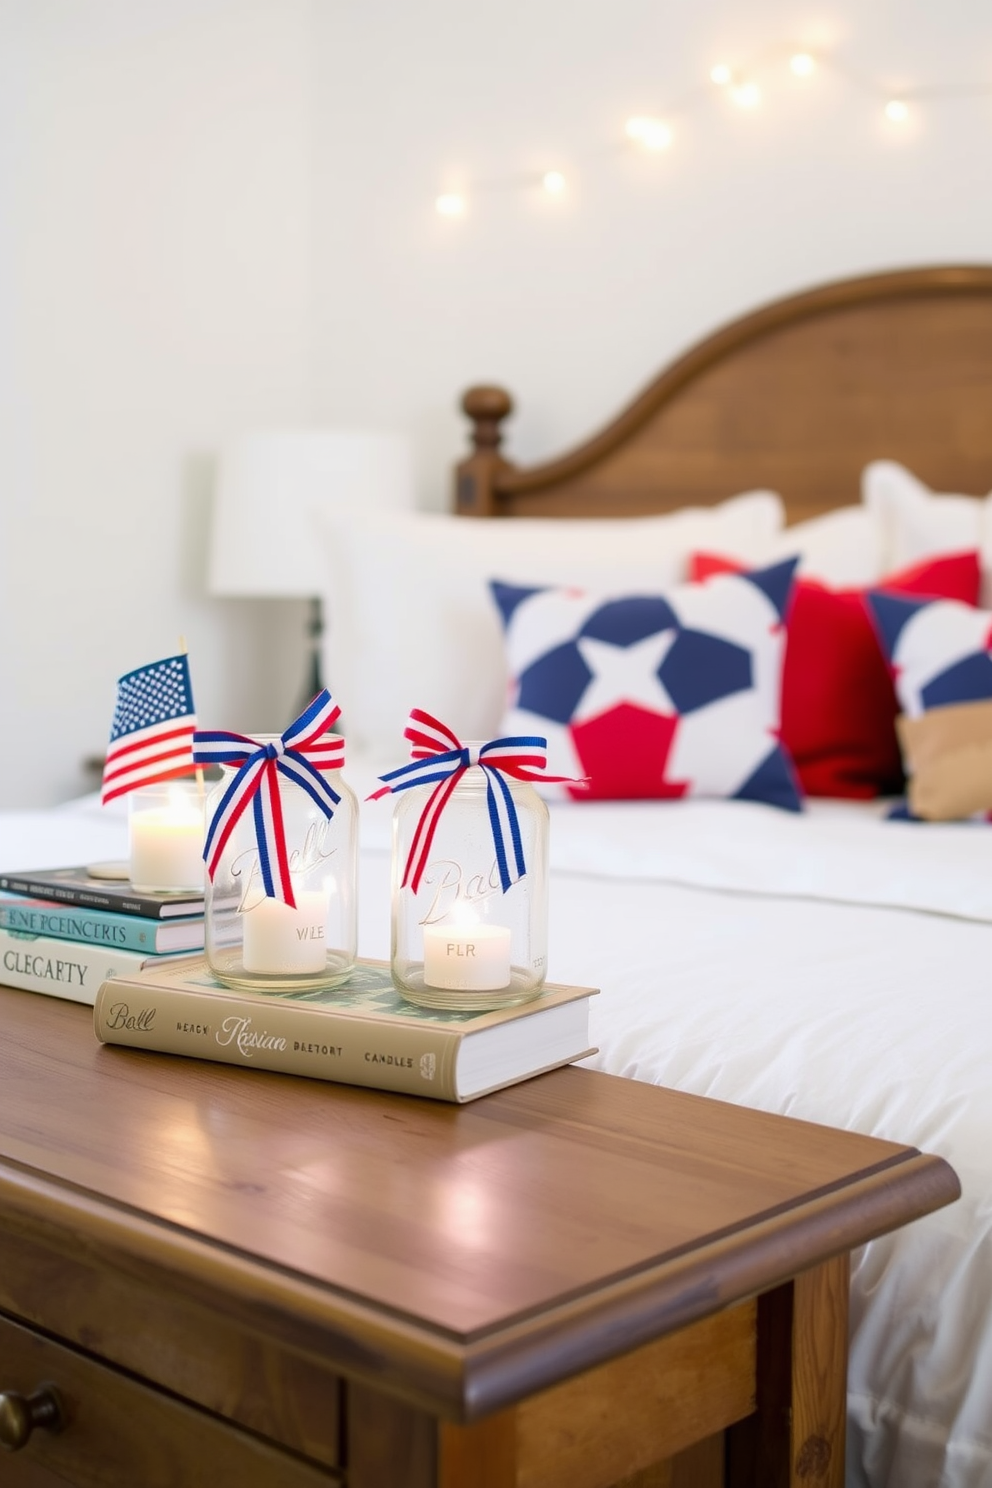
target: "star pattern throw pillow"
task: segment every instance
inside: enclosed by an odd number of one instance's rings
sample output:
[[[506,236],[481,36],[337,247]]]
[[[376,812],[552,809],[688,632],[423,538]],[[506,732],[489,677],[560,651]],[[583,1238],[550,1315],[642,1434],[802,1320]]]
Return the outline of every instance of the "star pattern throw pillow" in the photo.
[[[897,807],[893,813],[925,820],[987,819],[992,807],[992,613],[949,600],[924,601],[873,590],[868,599],[880,645],[890,665],[901,710],[898,727],[908,785],[908,807]]]
[[[876,639],[863,588],[834,588],[800,570],[793,592],[782,677],[782,741],[795,766],[806,797],[868,798],[899,793],[903,784],[902,760],[896,734],[897,698],[887,665]],[[971,551],[933,558],[880,579],[872,589],[930,599],[953,599],[974,607],[978,600],[980,573],[977,552]],[[695,554],[690,567],[691,578],[700,579],[717,572],[740,571],[741,563],[707,554]]]
[[[746,799],[798,811],[801,804],[795,771],[779,739],[781,678],[787,613],[797,562],[789,560],[758,571],[721,575],[655,592],[614,593],[561,587],[536,588],[495,581],[490,585],[503,621],[511,693],[501,732],[540,734],[548,738],[548,773],[587,778],[588,787],[568,792],[581,799],[667,799],[698,796]]]

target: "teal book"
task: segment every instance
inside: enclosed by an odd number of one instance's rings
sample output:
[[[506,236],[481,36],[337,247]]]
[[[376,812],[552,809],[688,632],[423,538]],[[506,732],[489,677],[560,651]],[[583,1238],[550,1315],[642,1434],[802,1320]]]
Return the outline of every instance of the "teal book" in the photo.
[[[166,921],[83,906],[75,906],[0,891],[0,929],[73,941],[104,949],[129,949],[149,954],[169,954],[201,950],[204,945],[204,922],[202,914]]]

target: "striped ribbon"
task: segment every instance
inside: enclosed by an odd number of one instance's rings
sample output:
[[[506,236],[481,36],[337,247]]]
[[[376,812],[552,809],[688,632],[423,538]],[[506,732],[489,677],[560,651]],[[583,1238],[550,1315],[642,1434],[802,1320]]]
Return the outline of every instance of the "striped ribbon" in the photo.
[[[236,767],[237,771],[224,793],[207,828],[203,855],[211,881],[232,832],[248,806],[252,806],[260,872],[266,896],[295,907],[280,790],[280,775],[304,789],[328,820],[341,799],[324,778],[322,772],[338,770],[344,766],[344,741],[340,736],[323,737],[341,713],[325,688],[275,742],[265,742],[227,731],[197,731],[193,738],[193,759],[199,765],[223,764]]]
[[[421,785],[435,785],[420,815],[405,865],[402,886],[417,892],[426,868],[439,819],[459,781],[470,767],[479,766],[486,776],[487,805],[501,886],[504,893],[526,873],[519,819],[506,777],[524,781],[559,782],[567,777],[545,775],[547,739],[540,736],[513,736],[498,738],[477,746],[465,746],[447,726],[418,708],[413,710],[403,736],[412,743],[412,762],[380,776],[384,786],[368,798],[372,800]]]

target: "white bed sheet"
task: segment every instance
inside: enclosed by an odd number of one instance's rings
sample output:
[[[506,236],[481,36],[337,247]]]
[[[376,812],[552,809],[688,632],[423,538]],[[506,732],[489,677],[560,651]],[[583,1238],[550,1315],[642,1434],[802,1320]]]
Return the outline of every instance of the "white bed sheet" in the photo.
[[[977,826],[924,827],[880,820],[881,809],[825,803],[798,817],[742,803],[555,804],[553,808],[550,976],[602,987],[593,1007],[594,1068],[909,1143],[947,1157],[963,1182],[961,1201],[865,1248],[853,1260],[847,1485],[858,1488],[992,1488],[992,832]],[[0,814],[0,869],[123,856],[124,813],[103,810],[89,798],[50,812]],[[371,957],[388,955],[389,802],[363,809],[360,950]],[[375,770],[358,762],[346,774],[364,798]]]

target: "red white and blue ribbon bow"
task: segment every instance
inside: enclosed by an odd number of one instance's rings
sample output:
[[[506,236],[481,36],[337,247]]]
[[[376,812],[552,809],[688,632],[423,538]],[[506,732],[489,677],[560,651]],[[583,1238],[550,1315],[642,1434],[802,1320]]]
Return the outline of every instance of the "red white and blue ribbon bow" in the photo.
[[[266,896],[296,907],[292,884],[278,777],[283,775],[305,790],[328,820],[341,799],[321,774],[344,767],[344,739],[338,736],[323,737],[341,713],[326,689],[321,691],[277,741],[264,743],[249,736],[223,731],[197,731],[193,738],[195,763],[203,765],[220,764],[237,767],[237,772],[227,788],[207,828],[204,857],[211,881],[230,835],[248,806],[252,806],[260,873]]]
[[[566,778],[545,775],[547,739],[539,736],[514,736],[498,738],[477,746],[465,746],[447,726],[418,708],[413,710],[403,736],[411,742],[413,762],[380,776],[384,786],[368,799],[376,800],[388,794],[423,785],[434,784],[415,831],[401,882],[417,893],[426,868],[439,819],[458,782],[471,766],[479,766],[486,775],[488,809],[501,886],[504,893],[526,873],[519,819],[506,777],[526,781],[558,782]]]

